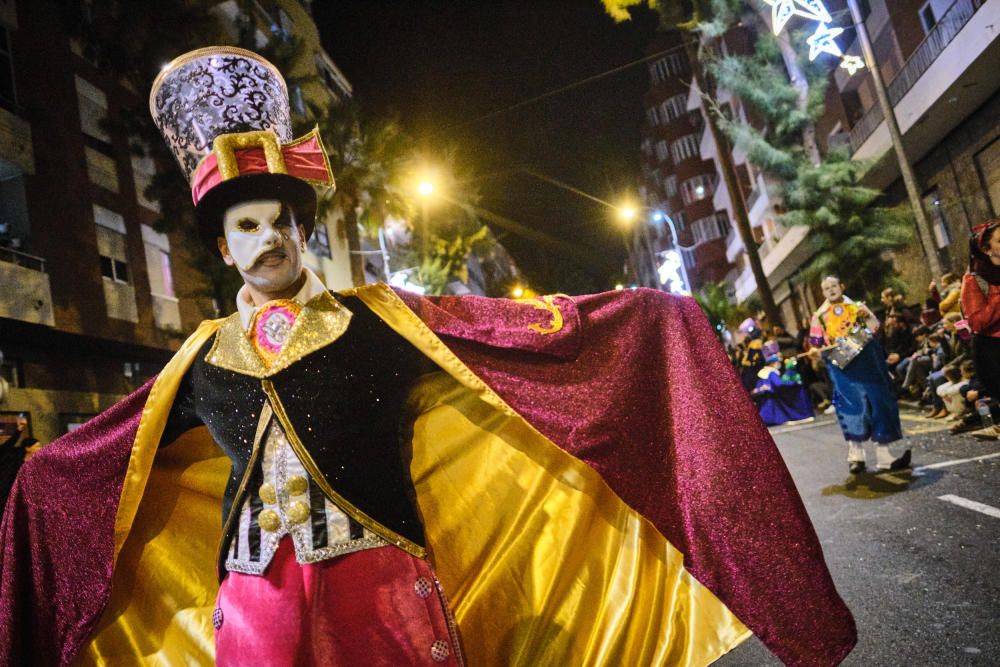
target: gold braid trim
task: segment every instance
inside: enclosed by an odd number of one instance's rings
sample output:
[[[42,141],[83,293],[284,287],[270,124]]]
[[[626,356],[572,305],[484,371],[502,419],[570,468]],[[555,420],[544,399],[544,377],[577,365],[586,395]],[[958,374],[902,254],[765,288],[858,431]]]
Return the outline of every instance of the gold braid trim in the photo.
[[[213,142],[213,152],[216,156],[218,168],[222,180],[227,180],[240,176],[235,150],[260,146],[263,150],[269,172],[273,174],[287,174],[284,158],[277,136],[272,130],[259,130],[249,132],[222,134],[217,136]]]

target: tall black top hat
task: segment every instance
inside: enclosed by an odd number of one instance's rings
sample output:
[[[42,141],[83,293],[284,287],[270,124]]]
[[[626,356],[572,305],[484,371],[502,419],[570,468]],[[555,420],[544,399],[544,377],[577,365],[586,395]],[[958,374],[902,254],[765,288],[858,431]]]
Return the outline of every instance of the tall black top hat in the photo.
[[[286,83],[275,66],[255,53],[234,47],[209,47],[185,53],[164,67],[152,85],[149,107],[154,121],[190,182],[202,241],[213,251],[217,250],[216,238],[222,234],[221,217],[230,205],[251,199],[278,199],[292,206],[297,223],[304,225],[307,239],[312,233],[316,210],[316,193],[311,184],[335,186],[329,162],[316,129],[292,141],[291,120]]]

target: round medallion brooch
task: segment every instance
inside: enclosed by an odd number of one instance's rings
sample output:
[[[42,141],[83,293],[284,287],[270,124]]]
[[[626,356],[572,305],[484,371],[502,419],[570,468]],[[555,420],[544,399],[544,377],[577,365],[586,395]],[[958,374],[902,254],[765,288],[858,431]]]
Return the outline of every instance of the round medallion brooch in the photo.
[[[277,301],[265,305],[259,312],[256,317],[254,329],[254,343],[260,353],[266,357],[273,357],[279,354],[287,342],[299,311],[299,307],[292,301]]]

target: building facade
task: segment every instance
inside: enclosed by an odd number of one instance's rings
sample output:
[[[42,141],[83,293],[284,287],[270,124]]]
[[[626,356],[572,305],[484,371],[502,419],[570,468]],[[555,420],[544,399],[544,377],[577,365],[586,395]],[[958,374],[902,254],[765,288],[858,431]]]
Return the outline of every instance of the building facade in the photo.
[[[933,248],[924,248],[915,233],[912,250],[896,257],[903,278],[911,287],[911,301],[919,298],[930,278],[925,253],[937,253],[944,271],[964,272],[968,261],[968,242],[970,227],[1000,215],[1000,127],[995,120],[1000,116],[1000,40],[995,26],[1000,25],[1000,0],[869,0],[865,21],[900,129],[909,161],[913,165],[922,201],[933,231]],[[884,118],[877,102],[871,74],[862,72],[850,78],[840,70],[836,71],[822,131],[829,143],[847,145],[853,158],[872,164],[865,176],[865,184],[883,191],[885,205],[908,203]],[[861,49],[856,41],[845,42],[846,53],[859,54]]]
[[[662,54],[649,62],[650,87],[643,99],[644,115],[641,131],[641,174],[640,197],[646,214],[632,230],[630,260],[640,284],[659,287],[660,281],[655,271],[665,250],[679,248],[691,291],[695,291],[708,281],[723,281],[732,268],[725,252],[725,240],[732,230],[730,214],[717,203],[720,180],[715,162],[702,151],[707,133],[700,105],[691,108],[691,69],[678,34],[667,34],[648,48],[649,54]],[[677,234],[675,240],[665,216],[669,215]]]
[[[144,108],[146,91],[133,90],[87,60],[85,47],[63,30],[65,16],[55,1],[0,0],[0,350],[3,354],[0,390],[0,428],[9,431],[18,414],[27,414],[33,436],[46,443],[92,417],[154,375],[201,320],[218,315],[218,307],[206,295],[204,277],[192,268],[189,234],[156,232],[160,203],[146,196],[157,167],[150,159],[137,157],[120,121],[124,109]],[[253,20],[274,35],[273,25],[300,34],[314,56],[308,63],[319,73],[301,94],[302,103],[317,95],[349,95],[350,86],[322,50],[306,3],[288,1],[267,6],[252,1]],[[318,225],[308,261],[333,288],[349,287],[348,250],[332,219]],[[220,19],[246,20],[246,8],[232,18],[227,2],[215,8]]]

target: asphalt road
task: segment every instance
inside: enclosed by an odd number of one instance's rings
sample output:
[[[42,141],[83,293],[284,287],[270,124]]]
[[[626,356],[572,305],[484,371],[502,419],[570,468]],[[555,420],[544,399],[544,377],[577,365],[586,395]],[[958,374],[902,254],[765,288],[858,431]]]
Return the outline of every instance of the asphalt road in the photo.
[[[839,591],[853,613],[858,626],[859,643],[842,665],[901,666],[1000,665],[1000,441],[978,441],[970,435],[950,435],[942,423],[924,419],[915,410],[903,409],[905,445],[913,449],[914,472],[852,476],[847,473],[846,448],[833,417],[824,417],[816,423],[776,428],[772,432],[821,539],[828,564]],[[750,639],[714,664],[724,667],[782,665],[755,637]],[[869,445],[869,468],[874,465],[874,452]]]

